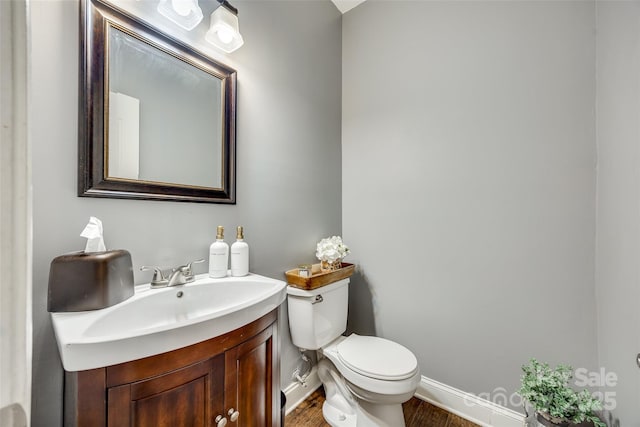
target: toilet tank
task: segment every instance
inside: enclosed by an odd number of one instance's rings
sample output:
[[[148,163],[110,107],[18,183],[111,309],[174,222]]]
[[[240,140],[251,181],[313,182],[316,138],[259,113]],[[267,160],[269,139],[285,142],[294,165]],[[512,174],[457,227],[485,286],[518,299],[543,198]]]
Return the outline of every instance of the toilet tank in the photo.
[[[291,286],[287,286],[289,325],[293,344],[299,348],[310,350],[318,350],[341,335],[346,329],[348,309],[348,289],[349,279],[344,279],[329,285],[310,290],[305,290]]]

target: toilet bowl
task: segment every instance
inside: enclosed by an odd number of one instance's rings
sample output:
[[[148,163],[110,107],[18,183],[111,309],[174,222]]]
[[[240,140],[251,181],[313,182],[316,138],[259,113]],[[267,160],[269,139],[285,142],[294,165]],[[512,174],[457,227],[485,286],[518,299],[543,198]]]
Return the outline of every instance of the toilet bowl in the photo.
[[[346,326],[348,291],[348,278],[330,285],[312,290],[304,290],[288,286],[289,322],[293,343],[302,349],[318,351],[318,374],[324,386],[326,398],[323,408],[323,417],[332,427],[405,427],[401,404],[413,396],[420,381],[420,373],[415,356],[411,351],[399,344],[383,338],[357,335],[342,336]]]
[[[413,396],[420,381],[420,374],[415,356],[406,348],[394,342],[380,338],[353,334],[347,337],[341,336],[319,350],[319,354],[326,357],[319,362],[325,366],[319,367],[319,374],[325,388],[327,381],[323,379],[322,371],[335,372],[331,379],[338,384],[337,390],[340,394],[340,404],[334,404],[334,393],[328,393],[325,403],[328,408],[323,408],[323,414],[332,427],[345,426],[386,426],[401,427],[405,425],[401,405]],[[337,413],[337,420],[348,419],[351,412],[356,414],[355,424],[335,422]],[[351,403],[351,411],[341,416],[342,400]],[[327,415],[331,416],[335,419],[327,419]]]

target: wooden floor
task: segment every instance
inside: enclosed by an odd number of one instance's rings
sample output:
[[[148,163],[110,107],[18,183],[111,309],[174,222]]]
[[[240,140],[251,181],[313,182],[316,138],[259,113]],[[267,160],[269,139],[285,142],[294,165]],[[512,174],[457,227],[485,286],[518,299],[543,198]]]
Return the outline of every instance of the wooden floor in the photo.
[[[477,425],[419,399],[413,398],[403,405],[406,427],[477,427]],[[322,405],[324,401],[324,389],[321,387],[288,415],[285,417],[285,427],[325,427],[330,425],[324,421],[322,414]]]

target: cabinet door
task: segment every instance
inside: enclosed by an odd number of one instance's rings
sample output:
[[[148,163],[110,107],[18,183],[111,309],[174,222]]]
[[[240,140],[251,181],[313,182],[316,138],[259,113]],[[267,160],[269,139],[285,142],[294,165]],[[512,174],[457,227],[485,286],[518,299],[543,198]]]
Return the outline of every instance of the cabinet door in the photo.
[[[148,379],[108,389],[108,407],[107,426],[112,427],[133,426],[137,427],[208,427],[214,425],[213,421],[218,414],[222,414],[224,367],[224,356],[220,356]]]
[[[230,426],[237,427],[270,427],[276,425],[279,418],[274,418],[273,409],[273,355],[274,347],[273,326],[268,328],[261,333],[225,353],[225,409],[230,421]],[[238,412],[236,420],[233,414],[236,410]]]

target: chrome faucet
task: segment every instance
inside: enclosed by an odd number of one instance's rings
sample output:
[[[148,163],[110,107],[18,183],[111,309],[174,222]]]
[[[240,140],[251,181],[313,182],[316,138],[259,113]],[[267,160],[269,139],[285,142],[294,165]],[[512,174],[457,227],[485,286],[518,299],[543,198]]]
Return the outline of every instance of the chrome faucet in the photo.
[[[163,272],[159,267],[151,266],[152,267],[142,266],[140,269],[141,271],[154,270],[154,274],[150,283],[152,288],[160,288],[186,284],[194,281],[195,279],[192,268],[192,264],[204,262],[204,259],[199,259],[180,266],[171,270],[170,276],[166,278]]]

